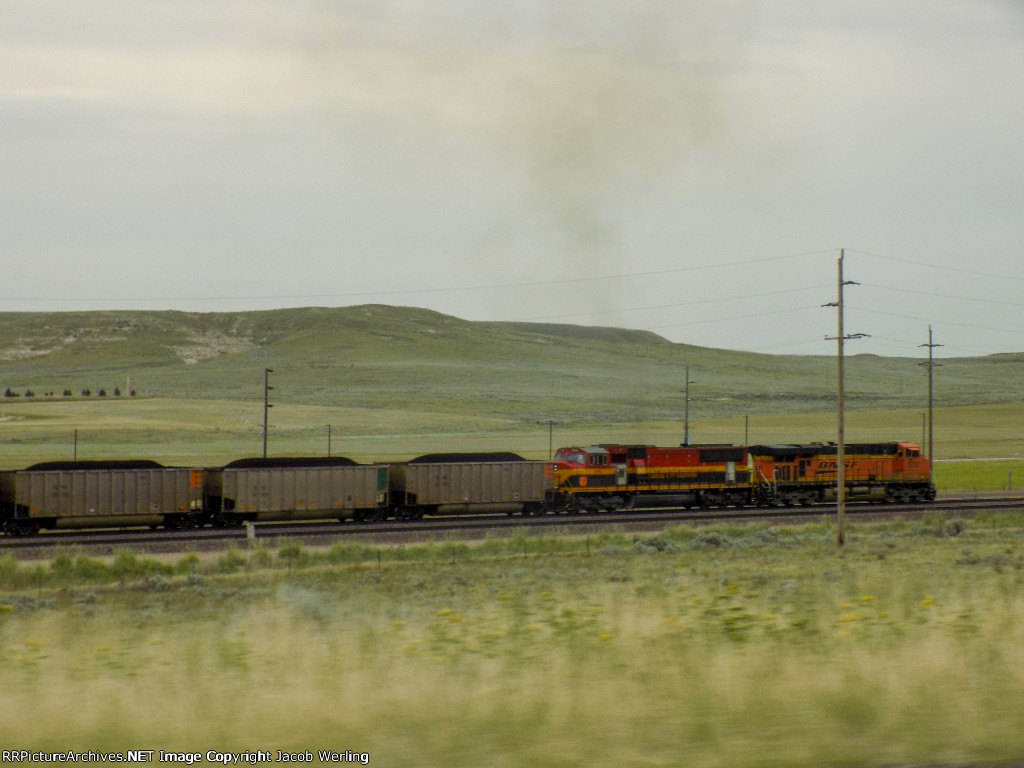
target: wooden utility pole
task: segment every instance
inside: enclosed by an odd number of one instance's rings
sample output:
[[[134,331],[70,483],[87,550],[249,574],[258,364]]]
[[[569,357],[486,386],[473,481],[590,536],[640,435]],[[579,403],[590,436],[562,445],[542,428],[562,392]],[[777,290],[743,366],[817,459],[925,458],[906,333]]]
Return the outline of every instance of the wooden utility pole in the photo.
[[[861,333],[846,335],[844,328],[844,285],[859,285],[853,281],[844,281],[843,273],[844,249],[841,249],[838,266],[837,301],[822,306],[838,308],[838,332],[836,337],[826,337],[826,340],[837,340],[838,369],[837,373],[838,383],[837,473],[837,543],[839,547],[845,545],[845,506],[846,498],[845,475],[845,398],[844,345],[846,340],[866,337]]]
[[[926,367],[928,371],[928,422],[927,455],[930,463],[934,460],[933,451],[933,367],[941,367],[941,363],[935,363],[933,360],[933,349],[944,345],[933,343],[932,328],[929,324],[929,340],[927,344],[923,344],[919,346],[928,348],[929,361],[919,363],[919,365]]]
[[[690,401],[689,390],[689,384],[694,383],[689,377],[689,367],[688,364],[685,368],[685,384],[684,395],[685,399],[684,422],[684,431],[683,446],[689,446],[689,405]]]
[[[264,397],[263,441],[263,446],[262,455],[264,459],[267,457],[268,433],[268,418],[269,408],[274,407],[269,402],[269,392],[274,388],[269,385],[269,374],[273,372],[273,369],[265,368]]]

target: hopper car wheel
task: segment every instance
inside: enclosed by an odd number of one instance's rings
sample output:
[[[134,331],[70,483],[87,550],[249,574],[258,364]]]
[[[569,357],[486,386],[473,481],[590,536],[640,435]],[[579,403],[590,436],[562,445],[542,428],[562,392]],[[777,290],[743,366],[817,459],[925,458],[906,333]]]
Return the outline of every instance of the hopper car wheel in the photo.
[[[377,509],[369,509],[365,510],[357,510],[352,519],[356,522],[364,522],[369,523],[380,522],[386,519],[384,511]],[[343,522],[345,518],[339,518]]]
[[[423,518],[425,511],[422,507],[408,507],[403,509],[396,515],[396,519],[407,521],[418,520]]]
[[[20,520],[7,520],[3,526],[3,531],[11,536],[34,535],[39,533],[41,526],[38,521]]]

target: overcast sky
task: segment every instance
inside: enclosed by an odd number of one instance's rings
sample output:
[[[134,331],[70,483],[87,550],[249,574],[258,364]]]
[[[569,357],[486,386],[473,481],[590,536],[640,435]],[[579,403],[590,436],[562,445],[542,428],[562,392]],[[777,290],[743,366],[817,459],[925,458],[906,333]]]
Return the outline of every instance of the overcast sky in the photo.
[[[847,351],[918,357],[932,323],[941,356],[1024,351],[1024,3],[1019,0],[631,0],[144,0],[4,0],[0,5],[0,311],[147,309],[217,311],[378,303],[427,307],[468,319],[551,321],[650,329],[676,342],[777,353],[833,354],[837,313],[820,305],[836,300],[839,248],[846,248],[847,332],[870,334]]]

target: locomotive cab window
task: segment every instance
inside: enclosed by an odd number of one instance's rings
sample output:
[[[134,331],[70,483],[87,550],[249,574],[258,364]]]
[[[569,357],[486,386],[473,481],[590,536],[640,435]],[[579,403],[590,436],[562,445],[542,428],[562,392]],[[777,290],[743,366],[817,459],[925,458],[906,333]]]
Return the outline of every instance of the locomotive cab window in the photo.
[[[609,457],[605,454],[593,454],[589,456],[590,460],[590,466],[607,466]]]
[[[559,450],[555,456],[555,462],[562,462],[586,465],[588,455],[578,450]]]

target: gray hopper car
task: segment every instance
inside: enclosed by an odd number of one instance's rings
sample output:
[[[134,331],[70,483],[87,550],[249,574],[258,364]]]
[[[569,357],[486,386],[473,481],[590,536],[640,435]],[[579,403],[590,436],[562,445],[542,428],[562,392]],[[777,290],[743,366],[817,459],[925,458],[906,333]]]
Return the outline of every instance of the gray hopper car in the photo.
[[[196,526],[203,522],[202,503],[203,470],[199,469],[166,467],[151,461],[95,461],[91,462],[54,462],[34,465],[24,470],[0,471],[0,508],[4,521],[4,531],[10,534],[36,533],[41,529],[142,526],[176,529]]]
[[[205,472],[206,510],[212,523],[221,526],[239,525],[247,521],[279,521],[325,519],[346,519],[369,520],[383,518],[388,502],[388,467],[381,465],[360,465],[342,457],[244,459]]]
[[[413,519],[432,514],[471,514],[486,512],[534,514],[544,512],[546,500],[553,488],[551,465],[542,461],[527,461],[516,455],[503,453],[486,454],[434,454],[423,456],[406,463],[391,465],[390,489],[392,513],[398,518]]]

